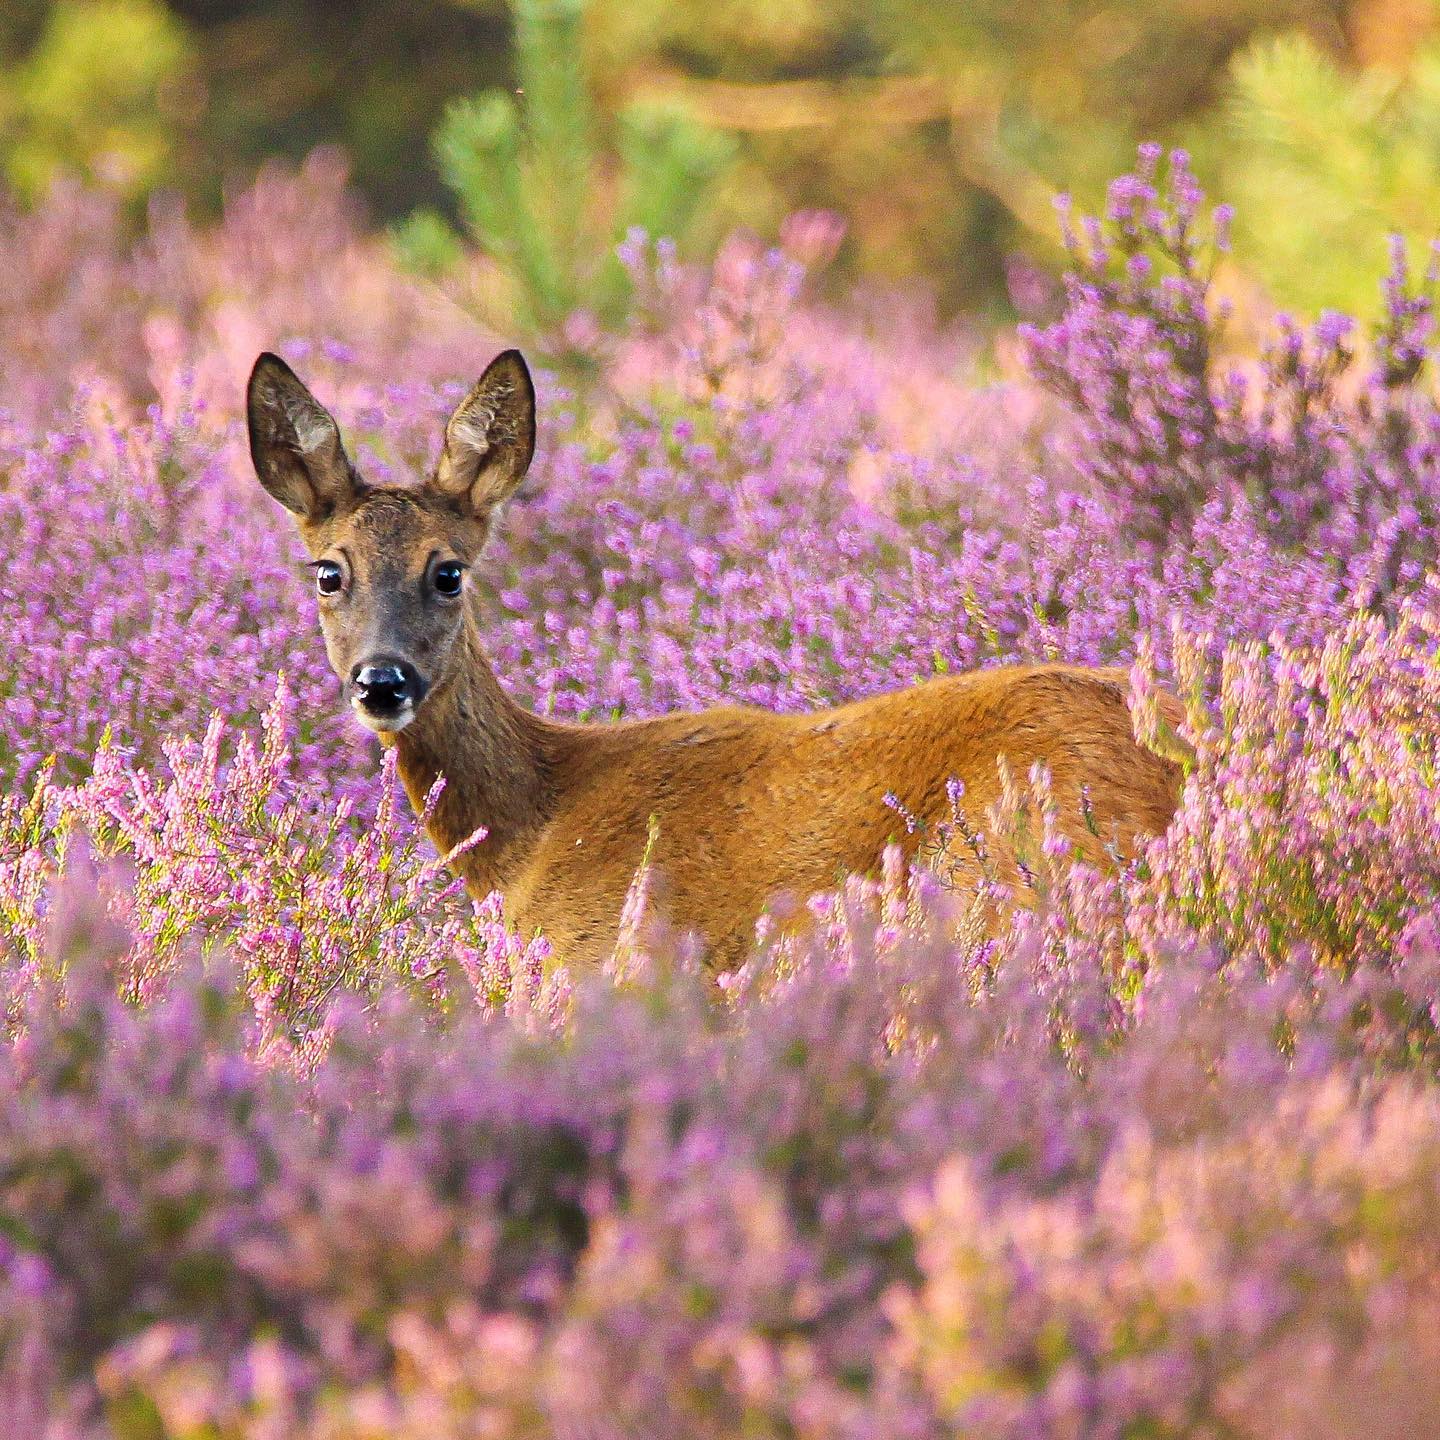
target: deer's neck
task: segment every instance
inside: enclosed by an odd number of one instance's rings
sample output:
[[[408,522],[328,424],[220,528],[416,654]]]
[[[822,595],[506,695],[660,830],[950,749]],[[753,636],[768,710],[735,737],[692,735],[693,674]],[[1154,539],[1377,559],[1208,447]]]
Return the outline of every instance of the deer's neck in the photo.
[[[427,828],[431,839],[442,855],[483,826],[487,837],[457,860],[455,866],[474,896],[505,889],[517,873],[552,807],[556,753],[563,731],[518,706],[504,693],[481,649],[473,621],[467,620],[449,681],[426,700],[415,720],[395,737],[399,772],[413,807],[419,814],[436,779],[443,774],[446,785]]]

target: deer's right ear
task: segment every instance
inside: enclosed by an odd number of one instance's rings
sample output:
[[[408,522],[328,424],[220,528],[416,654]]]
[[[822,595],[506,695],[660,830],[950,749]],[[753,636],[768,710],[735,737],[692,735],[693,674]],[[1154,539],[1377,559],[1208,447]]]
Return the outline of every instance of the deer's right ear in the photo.
[[[272,497],[303,520],[323,516],[358,491],[358,484],[333,418],[281,358],[266,351],[256,360],[247,388],[247,418],[252,459],[261,484]]]

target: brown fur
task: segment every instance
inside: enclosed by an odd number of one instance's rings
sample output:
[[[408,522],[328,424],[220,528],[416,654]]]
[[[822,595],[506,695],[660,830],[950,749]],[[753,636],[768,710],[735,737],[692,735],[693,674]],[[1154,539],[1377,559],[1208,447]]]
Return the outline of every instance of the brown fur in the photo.
[[[381,652],[414,661],[430,685],[411,722],[381,739],[397,749],[400,774],[417,809],[439,774],[448,782],[429,829],[442,853],[485,825],[488,837],[455,862],[473,895],[502,891],[508,919],[524,931],[540,928],[568,964],[597,964],[614,946],[622,904],[646,848],[652,817],[659,830],[652,858],[673,924],[702,935],[713,967],[740,964],[763,908],[782,891],[801,898],[875,866],[887,840],[917,846],[883,796],[892,791],[910,812],[931,823],[948,815],[947,779],[963,781],[965,815],[978,830],[1001,793],[1000,757],[1022,781],[1037,760],[1049,768],[1063,829],[1083,855],[1103,864],[1112,845],[1127,853],[1168,824],[1178,797],[1180,770],[1133,739],[1125,672],[1060,666],[1011,667],[942,679],[819,713],[795,716],[731,707],[610,725],[562,725],[534,716],[506,696],[484,656],[474,595],[442,604],[425,587],[437,556],[470,565],[479,557],[495,507],[518,486],[533,447],[533,392],[517,356],[511,351],[492,366],[452,420],[436,479],[416,490],[366,489],[351,469],[329,417],[281,363],[262,356],[251,384],[251,442],[262,483],[297,514],[306,546],[346,567],[347,594],[322,607],[327,648],[342,681],[356,662]],[[1090,822],[1081,815],[1081,787],[1090,791]],[[297,414],[306,444],[285,427]],[[1012,873],[1011,856],[999,853],[1002,878]]]

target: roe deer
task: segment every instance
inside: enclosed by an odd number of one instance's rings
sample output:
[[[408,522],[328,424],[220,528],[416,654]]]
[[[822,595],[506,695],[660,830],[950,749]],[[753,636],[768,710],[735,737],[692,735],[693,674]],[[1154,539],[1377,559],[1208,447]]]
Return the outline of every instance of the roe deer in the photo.
[[[1004,668],[944,678],[822,712],[796,716],[734,706],[611,724],[560,724],[533,715],[507,696],[485,657],[471,576],[499,507],[519,486],[535,450],[535,395],[525,361],[512,349],[495,359],[446,424],[440,461],[427,483],[414,488],[366,486],[348,460],[336,422],[280,358],[262,354],[248,384],[248,424],[254,468],[268,493],[294,514],[312,561],[327,652],[357,718],[397,751],[399,774],[417,810],[442,772],[447,782],[428,828],[442,854],[484,825],[489,835],[455,862],[473,896],[502,891],[507,919],[526,932],[538,927],[567,964],[599,963],[614,945],[624,898],[645,852],[652,815],[658,826],[652,860],[674,925],[700,934],[716,970],[741,964],[763,908],[780,891],[802,898],[833,886],[844,873],[873,871],[888,840],[917,847],[884,797],[891,791],[913,815],[932,821],[948,815],[947,780],[963,781],[965,811],[975,818],[1001,796],[1000,757],[1022,778],[1036,760],[1049,766],[1063,829],[1080,852],[1103,865],[1110,841],[1125,849],[1166,827],[1178,800],[1180,769],[1133,738],[1126,672],[1055,665]],[[1089,814],[1082,816],[1081,787],[1089,787]]]

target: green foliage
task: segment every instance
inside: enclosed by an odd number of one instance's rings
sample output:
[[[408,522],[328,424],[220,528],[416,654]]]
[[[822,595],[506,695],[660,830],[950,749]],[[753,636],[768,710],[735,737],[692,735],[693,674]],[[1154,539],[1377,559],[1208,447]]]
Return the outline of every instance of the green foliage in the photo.
[[[0,76],[0,134],[5,141],[4,174],[19,193],[33,199],[42,193],[57,174],[68,173],[102,181],[128,195],[140,195],[170,177],[189,104],[187,84],[192,58],[186,33],[161,0],[61,0],[52,7],[38,44],[25,60]]]
[[[622,229],[638,227],[652,234],[680,238],[692,230],[702,215],[707,185],[719,177],[736,153],[732,138],[694,120],[682,106],[657,100],[634,102],[619,113],[619,151],[624,189],[621,211]]]
[[[1402,235],[1411,249],[1431,242],[1440,228],[1440,47],[1433,43],[1419,51],[1407,74],[1376,68],[1347,73],[1309,39],[1294,35],[1254,44],[1233,62],[1228,107],[1229,132],[1218,162],[1223,192],[1242,218],[1238,247],[1270,295],[1282,304],[1310,314],[1325,306],[1351,311],[1365,308],[1376,289],[1387,258],[1374,236],[1387,230]]]
[[[587,0],[514,0],[515,54],[519,99],[496,89],[452,103],[432,141],[437,163],[473,238],[504,269],[507,318],[549,344],[558,359],[566,356],[560,333],[569,317],[582,309],[609,323],[623,315],[628,295],[627,278],[615,255],[615,245],[632,226],[682,239],[695,228],[712,185],[733,156],[731,140],[693,120],[678,106],[635,101],[617,111],[614,154],[603,148],[592,107],[583,33]],[[416,260],[441,253],[432,222],[412,220],[402,235],[402,253]]]
[[[401,264],[409,271],[431,277],[442,275],[460,263],[464,253],[462,243],[444,217],[431,207],[420,207],[390,229],[390,238]]]
[[[424,274],[452,273],[463,258],[462,229],[498,262],[499,280],[484,297],[493,320],[554,343],[577,308],[608,322],[625,313],[626,280],[612,247],[630,225],[677,238],[692,251],[736,225],[773,235],[786,214],[815,207],[845,215],[848,237],[832,278],[917,282],[949,309],[1000,320],[1015,275],[1062,265],[1050,201],[1058,188],[1094,199],[1141,139],[1189,144],[1212,191],[1257,227],[1238,238],[1256,287],[1300,311],[1365,308],[1384,257],[1372,237],[1386,227],[1425,241],[1440,198],[1440,6],[1420,0],[1061,0],[1054,4],[936,0],[716,0],[691,6],[663,0],[322,0],[5,0],[0,5],[0,176],[30,201],[60,172],[101,179],[138,202],[156,185],[179,188],[202,207],[218,205],[225,177],[243,176],[277,151],[297,160],[320,142],[343,147],[372,214],[390,224],[404,264]],[[455,194],[463,226],[440,219]],[[1019,290],[1012,303],[1027,311],[1040,292]],[[440,165],[420,163],[431,136]]]

